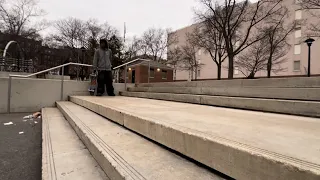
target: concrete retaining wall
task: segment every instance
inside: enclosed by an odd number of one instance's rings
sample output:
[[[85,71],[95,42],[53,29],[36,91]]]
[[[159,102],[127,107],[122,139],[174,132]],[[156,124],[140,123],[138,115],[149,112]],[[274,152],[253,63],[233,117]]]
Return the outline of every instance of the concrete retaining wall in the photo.
[[[135,92],[143,92],[162,93],[185,94],[203,95],[220,96],[243,97],[262,98],[279,99],[302,100],[320,101],[320,88],[268,88],[270,87],[265,88],[255,87],[256,88],[248,87],[229,87],[224,87],[138,87],[128,88],[128,91]]]
[[[61,94],[61,80],[43,79],[34,79],[12,78],[11,97],[11,105],[10,112],[31,112],[40,111],[41,108],[46,107],[55,107],[55,102],[60,100]],[[64,83],[64,95],[63,93],[64,100],[67,100],[68,96],[73,95],[89,95],[88,93],[89,81],[74,81],[66,80]],[[8,89],[8,78],[0,78],[0,113],[7,113]],[[114,84],[115,89],[115,93],[117,93],[124,90],[124,84]],[[128,87],[132,87],[134,85],[128,84]]]
[[[162,83],[139,84],[138,87],[275,87],[279,88],[298,87],[320,87],[320,77],[299,77],[295,78],[281,78],[259,79],[245,79],[223,80],[212,80],[204,81],[184,82]]]

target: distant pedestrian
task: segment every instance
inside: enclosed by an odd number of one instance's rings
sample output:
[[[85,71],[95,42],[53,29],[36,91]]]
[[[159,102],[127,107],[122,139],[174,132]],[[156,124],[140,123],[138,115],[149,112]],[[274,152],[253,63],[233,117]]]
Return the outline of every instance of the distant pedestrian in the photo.
[[[107,89],[107,94],[110,96],[115,96],[114,91],[113,85],[112,68],[112,62],[113,58],[112,51],[108,48],[108,44],[106,40],[101,38],[100,43],[100,48],[96,50],[94,55],[93,64],[94,70],[98,72],[98,77],[97,82],[98,80],[97,96],[101,96],[104,94],[105,90],[105,84]]]

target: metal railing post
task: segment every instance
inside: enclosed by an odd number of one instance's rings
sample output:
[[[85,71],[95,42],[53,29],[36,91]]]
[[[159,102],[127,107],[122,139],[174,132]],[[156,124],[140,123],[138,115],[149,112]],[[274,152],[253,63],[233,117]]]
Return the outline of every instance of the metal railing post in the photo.
[[[11,111],[11,88],[12,82],[12,78],[9,74],[8,85],[8,92],[7,107],[7,113],[9,114]]]
[[[63,98],[64,84],[64,66],[62,67],[61,80],[61,101],[65,100]]]
[[[148,63],[148,83],[150,83],[150,60]]]
[[[127,64],[125,67],[125,91],[127,91]]]

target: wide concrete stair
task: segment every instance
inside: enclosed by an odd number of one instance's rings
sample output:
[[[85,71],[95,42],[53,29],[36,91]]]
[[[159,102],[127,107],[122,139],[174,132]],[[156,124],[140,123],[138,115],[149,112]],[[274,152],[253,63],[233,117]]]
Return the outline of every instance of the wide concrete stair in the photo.
[[[198,104],[225,107],[244,109],[251,110],[289,114],[316,117],[320,117],[320,77],[314,77],[312,78],[296,78],[245,80],[233,80],[211,81],[187,82],[165,83],[143,84],[137,85],[136,87],[128,88],[129,91],[121,92],[121,95],[126,96],[144,98],[164,100]]]
[[[290,78],[289,83],[282,79],[268,80],[244,80],[228,81],[188,82],[149,84],[139,85],[122,94],[130,97],[109,97],[71,96],[68,102],[56,102],[57,108],[43,108],[43,179],[87,179],[136,180],[140,179],[157,180],[195,180],[228,179],[251,180],[320,180],[320,141],[319,96],[316,92],[320,86],[319,78],[297,78],[294,84]],[[227,86],[223,87],[224,82]]]
[[[102,98],[94,97],[75,96],[70,98],[70,101],[94,112],[126,128],[194,160],[235,179],[252,180],[320,180],[320,120],[316,118],[251,111],[174,102],[127,97]],[[74,110],[75,114],[80,113],[84,109]],[[177,166],[173,166],[176,171],[181,171]],[[194,179],[204,179],[199,176]],[[79,117],[86,117],[85,113]],[[94,132],[100,131],[95,128]],[[101,120],[104,123],[110,122]],[[121,137],[118,141],[122,141]],[[169,177],[168,179],[176,179]]]
[[[213,170],[171,151],[166,148],[131,131],[103,117],[98,114],[76,104],[71,102],[57,102],[57,108],[47,108],[43,109],[44,120],[43,135],[44,148],[43,157],[43,170],[42,179],[46,179],[50,180],[57,179],[68,179],[72,180],[77,179],[84,179],[139,180],[189,180],[200,179],[209,180],[230,179],[229,177]],[[54,157],[56,148],[58,154]],[[61,148],[61,156],[59,153]]]

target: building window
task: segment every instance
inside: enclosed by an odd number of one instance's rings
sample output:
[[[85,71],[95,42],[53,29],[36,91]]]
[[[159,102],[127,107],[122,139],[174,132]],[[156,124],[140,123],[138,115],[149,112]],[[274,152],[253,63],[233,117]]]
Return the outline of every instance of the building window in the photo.
[[[150,68],[150,78],[154,78],[155,76],[155,72],[154,68]]]
[[[298,44],[294,46],[294,53],[295,55],[299,55],[301,52],[301,46],[302,45]]]
[[[201,70],[199,68],[197,71],[197,77],[200,77],[201,75]]]
[[[295,13],[295,19],[298,20],[302,19],[302,11],[300,10],[296,10]]]
[[[234,69],[234,74],[237,75],[239,74],[239,67],[235,66]]]
[[[162,79],[167,79],[167,71],[166,70],[162,70]]]
[[[295,38],[300,38],[301,36],[301,28],[297,29],[295,31]]]
[[[293,63],[294,68],[293,66],[294,71],[300,71],[300,60],[295,61],[293,62],[294,64]]]

